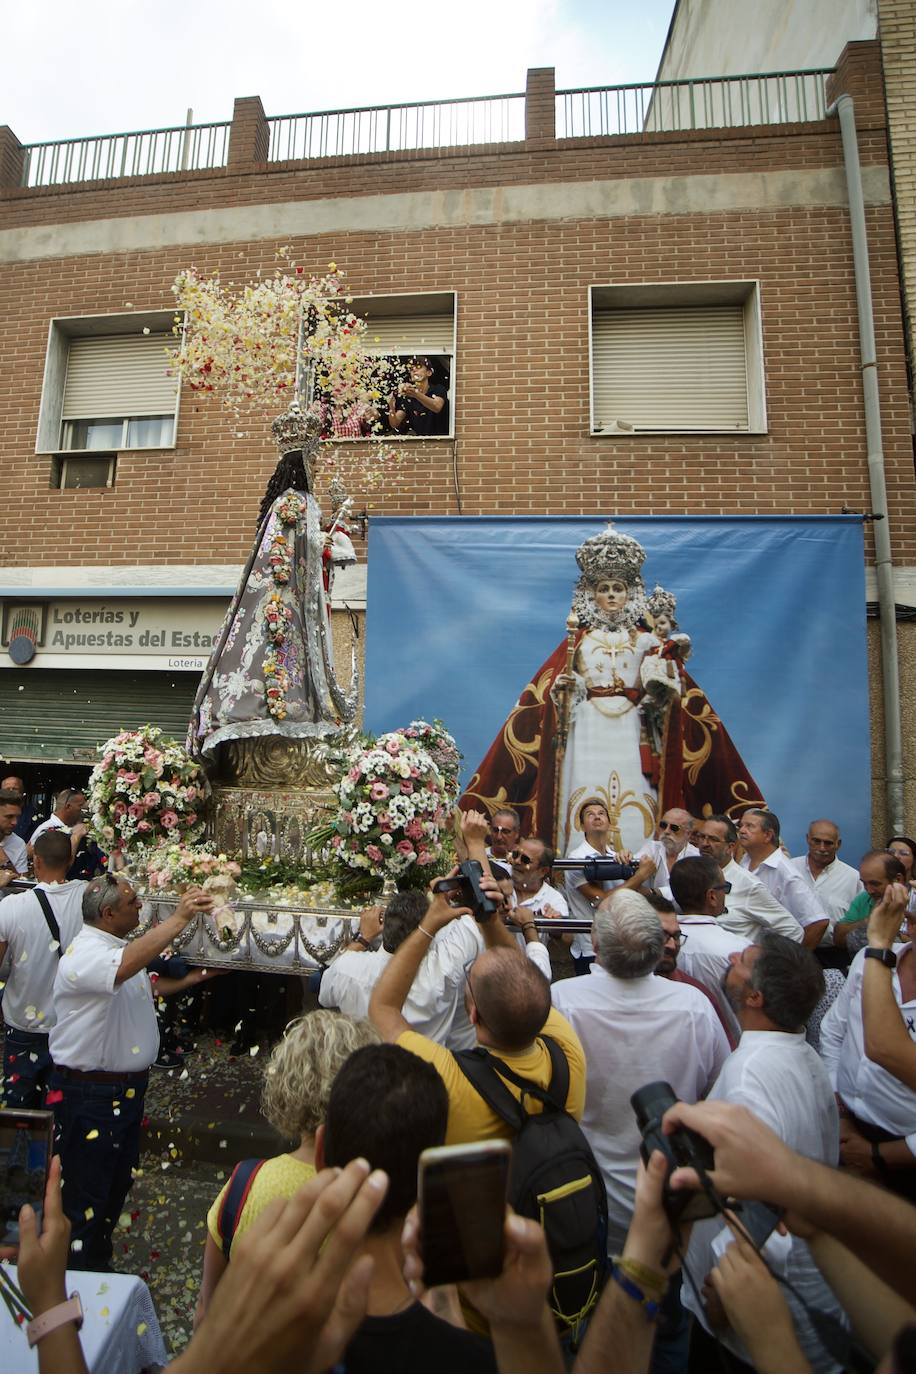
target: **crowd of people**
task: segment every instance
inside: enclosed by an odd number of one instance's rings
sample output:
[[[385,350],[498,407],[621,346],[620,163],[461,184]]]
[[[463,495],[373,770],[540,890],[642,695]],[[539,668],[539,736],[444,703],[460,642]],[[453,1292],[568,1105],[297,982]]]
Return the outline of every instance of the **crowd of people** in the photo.
[[[292,1023],[266,1064],[262,1110],[290,1147],[275,1159],[240,1163],[210,1209],[194,1338],[173,1368],[345,1369],[465,1368],[592,1373],[613,1359],[624,1371],[815,1370],[913,1368],[916,1236],[916,913],[909,911],[916,846],[903,836],[865,855],[857,871],[839,859],[840,830],[823,818],[808,825],[806,855],[787,857],[773,811],[750,809],[739,820],[669,809],[636,855],[614,853],[605,803],[591,796],[578,809],[581,834],[569,860],[611,859],[627,867],[613,880],[557,864],[547,840],[523,835],[516,812],[462,813],[458,855],[480,865],[480,902],[450,877],[363,911],[351,942],[317,979],[319,1007]],[[104,1271],[138,1154],[144,1092],[159,1040],[147,967],[212,899],[198,888],[184,893],[174,915],[133,940],[139,898],[123,875],[68,879],[75,852],[59,800],[55,823],[31,840],[36,889],[0,900],[0,958],[7,955],[5,1079],[6,1102],[53,1107],[61,1165],[50,1172],[43,1234],[23,1209],[19,1276],[36,1318],[47,1313],[52,1332],[38,1343],[42,1370],[82,1369],[75,1327],[55,1324],[66,1266]],[[515,1140],[501,1274],[424,1294],[417,1169],[425,1149]],[[651,1084],[669,1106],[654,1125],[631,1105]],[[0,831],[13,835],[20,793],[0,790]],[[564,1285],[584,1279],[588,1295],[570,1306]],[[15,843],[0,858],[20,871]],[[528,1185],[550,1167],[552,1185]]]

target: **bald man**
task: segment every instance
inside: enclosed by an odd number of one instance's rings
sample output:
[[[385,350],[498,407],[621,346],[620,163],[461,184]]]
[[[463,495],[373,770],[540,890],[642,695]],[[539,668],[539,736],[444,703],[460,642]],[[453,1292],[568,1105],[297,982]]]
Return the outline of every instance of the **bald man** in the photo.
[[[830,819],[821,819],[810,822],[806,833],[807,853],[791,859],[790,863],[816,895],[821,908],[828,918],[829,925],[821,940],[822,945],[829,946],[833,944],[833,927],[849,908],[853,900],[864,889],[858,871],[838,858],[838,852],[841,846],[841,837],[838,825]]]

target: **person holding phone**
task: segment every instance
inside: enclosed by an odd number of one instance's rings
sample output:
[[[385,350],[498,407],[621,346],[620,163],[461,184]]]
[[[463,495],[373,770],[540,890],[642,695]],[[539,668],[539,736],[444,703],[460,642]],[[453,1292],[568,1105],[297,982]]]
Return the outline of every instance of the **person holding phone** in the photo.
[[[198,887],[187,890],[172,915],[129,943],[126,938],[139,924],[140,901],[130,881],[107,874],[85,885],[82,902],[83,928],[61,958],[54,985],[55,1022],[48,1041],[54,1065],[51,1076],[58,1143],[64,1170],[64,1209],[73,1226],[72,1269],[109,1270],[113,1231],[125,1202],[139,1156],[139,1141],[149,1069],[159,1053],[159,1031],[147,965],[180,934],[194,917],[213,908],[215,898]]]

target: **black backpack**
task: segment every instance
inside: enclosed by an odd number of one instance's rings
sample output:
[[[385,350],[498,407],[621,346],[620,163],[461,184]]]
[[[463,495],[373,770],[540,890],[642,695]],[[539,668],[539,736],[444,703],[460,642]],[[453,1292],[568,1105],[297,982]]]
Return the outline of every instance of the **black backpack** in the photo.
[[[606,1276],[608,1215],[606,1191],[600,1168],[578,1122],[564,1109],[569,1086],[569,1065],[557,1041],[545,1035],[540,1037],[550,1054],[551,1076],[547,1090],[515,1074],[505,1063],[481,1047],[454,1055],[458,1066],[485,1102],[514,1132],[508,1197],[516,1213],[538,1221],[544,1229],[555,1272],[549,1301],[561,1335],[570,1334],[575,1342],[579,1327],[596,1304]],[[523,1104],[526,1095],[537,1098],[543,1105],[541,1113],[529,1113]],[[503,1078],[523,1089],[521,1102],[508,1090]]]

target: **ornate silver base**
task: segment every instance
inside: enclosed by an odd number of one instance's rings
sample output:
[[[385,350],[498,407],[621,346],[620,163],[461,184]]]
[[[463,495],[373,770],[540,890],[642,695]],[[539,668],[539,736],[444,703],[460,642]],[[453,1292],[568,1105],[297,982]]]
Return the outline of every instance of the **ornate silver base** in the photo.
[[[219,911],[215,920],[207,915],[194,918],[170,947],[193,965],[285,974],[294,973],[305,974],[325,966],[352,937],[352,930],[358,927],[358,914],[341,908],[329,909],[284,907],[266,900],[246,899],[233,902]],[[146,900],[141,912],[141,923],[132,939],[168,917],[175,909],[179,898],[170,895]]]
[[[228,742],[220,747],[218,774],[213,787],[213,838],[221,851],[239,853],[244,857],[274,855],[284,860],[307,863],[313,858],[305,837],[312,829],[331,818],[338,806],[332,789],[342,775],[345,750],[354,736],[352,728],[345,728],[324,740],[291,740],[279,735]]]

